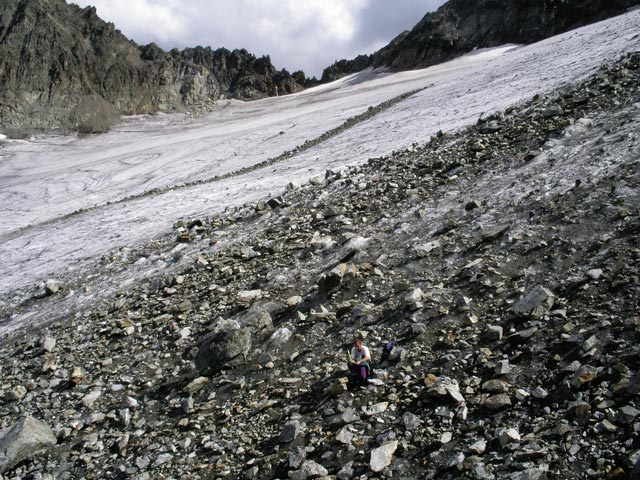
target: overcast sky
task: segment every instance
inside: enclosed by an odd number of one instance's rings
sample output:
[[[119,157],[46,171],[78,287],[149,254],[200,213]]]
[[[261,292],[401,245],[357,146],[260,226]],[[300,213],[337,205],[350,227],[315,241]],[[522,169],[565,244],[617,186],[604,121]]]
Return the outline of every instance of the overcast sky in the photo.
[[[112,22],[128,37],[142,45],[154,41],[164,49],[192,47],[198,45],[233,49],[242,47],[259,56],[269,54],[276,68],[285,68],[291,72],[301,69],[309,76],[320,76],[323,68],[341,58],[351,58],[361,53],[371,53],[385,45],[398,34],[412,27],[428,12],[443,4],[446,0],[67,0],[82,6],[93,5],[102,19]]]

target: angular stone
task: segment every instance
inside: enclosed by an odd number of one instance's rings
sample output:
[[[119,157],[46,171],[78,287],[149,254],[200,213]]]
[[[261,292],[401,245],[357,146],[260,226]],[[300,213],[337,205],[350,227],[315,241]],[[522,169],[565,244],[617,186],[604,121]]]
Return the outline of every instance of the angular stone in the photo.
[[[273,209],[277,208],[283,204],[284,200],[284,199],[280,196],[269,199],[266,204]]]
[[[195,379],[185,386],[183,390],[189,394],[193,394],[203,389],[205,385],[209,382],[209,378],[203,376]]]
[[[391,464],[392,459],[395,452],[398,446],[398,442],[394,440],[387,443],[379,447],[372,450],[370,460],[370,467],[373,472],[379,472]]]
[[[426,257],[434,250],[440,247],[440,241],[436,240],[437,241],[430,242],[416,246],[414,249],[417,255],[422,258]]]
[[[524,316],[530,316],[534,318],[540,318],[552,308],[555,300],[555,295],[549,290],[541,286],[537,286],[526,294],[521,300],[511,307],[511,310],[514,314]]]
[[[164,465],[170,463],[173,459],[173,455],[166,453],[158,456],[151,466],[151,468],[156,468],[162,465]]]
[[[292,296],[286,299],[285,304],[290,308],[292,308],[303,303],[303,299],[301,296],[297,295],[296,296]]]
[[[592,280],[599,280],[603,274],[603,270],[601,269],[594,269],[587,271],[586,276]]]
[[[343,466],[340,470],[336,476],[337,480],[350,480],[354,479],[355,471],[353,467],[353,462],[349,462]]]
[[[194,411],[194,400],[192,396],[188,396],[188,397],[182,399],[181,404],[184,413],[188,414]]]
[[[544,465],[533,468],[529,468],[513,474],[509,476],[509,480],[539,480],[544,478],[548,478],[546,474],[548,471],[548,465]]]
[[[118,410],[118,417],[121,423],[124,427],[126,427],[130,424],[131,418],[131,413],[130,409],[126,408]]]
[[[628,405],[620,408],[618,415],[620,422],[627,424],[631,424],[640,413],[640,411],[632,406]]]
[[[350,445],[352,443],[354,436],[354,435],[346,426],[342,428],[341,428],[336,435],[336,439],[337,441],[346,445]]]
[[[325,391],[325,395],[331,398],[336,397],[347,391],[348,379],[344,378],[339,378],[330,385]]]
[[[499,225],[488,227],[482,231],[482,239],[485,241],[489,241],[494,240],[504,235],[510,230],[511,226],[508,224]]]
[[[13,387],[6,395],[7,399],[11,401],[20,401],[26,396],[27,392],[27,391],[26,387],[22,385],[20,385]]]
[[[54,351],[56,344],[56,339],[48,335],[46,335],[42,340],[42,348],[45,352],[50,353]]]
[[[577,418],[586,416],[590,415],[591,407],[589,403],[582,401],[575,401],[568,404],[567,414],[572,417]]]
[[[55,445],[57,441],[56,437],[50,428],[44,423],[30,416],[20,418],[15,425],[0,438],[0,473],[4,472],[26,459],[30,458],[36,452],[51,445]]]
[[[244,475],[246,480],[252,480],[256,479],[260,471],[258,467],[254,466],[244,471]]]
[[[302,431],[303,426],[298,420],[294,420],[288,422],[284,425],[283,430],[278,440],[282,443],[289,443],[295,440],[299,436]]]
[[[451,468],[456,467],[460,465],[464,462],[466,458],[464,454],[465,453],[460,452],[456,453],[455,453],[449,457],[445,463],[445,464],[447,468]]]
[[[306,458],[307,452],[303,447],[295,447],[291,453],[288,458],[289,467],[293,469],[299,469]]]
[[[537,386],[531,393],[531,394],[534,398],[541,399],[546,398],[548,395],[548,391],[541,387],[542,386]]]
[[[570,383],[574,388],[579,388],[584,385],[593,381],[597,376],[597,369],[589,365],[582,365],[571,378]]]
[[[469,450],[470,450],[475,453],[480,454],[484,453],[486,449],[487,443],[485,439],[479,439],[471,445],[469,446]]]
[[[373,416],[377,415],[386,411],[389,405],[389,402],[380,402],[382,403],[375,404],[369,407],[364,408],[364,414],[367,416]]]
[[[519,443],[521,439],[519,432],[516,429],[510,428],[505,430],[501,433],[499,437],[501,446],[504,448],[512,444]]]
[[[75,385],[76,385],[80,384],[85,377],[84,373],[80,367],[73,367],[70,372],[69,377],[70,382]]]
[[[587,352],[594,348],[598,342],[596,335],[592,335],[592,336],[585,340],[582,345],[582,349],[586,352]]]
[[[323,477],[329,474],[326,468],[312,460],[305,460],[301,466],[300,470],[295,471],[291,471],[287,474],[291,480],[305,480],[313,478]]]
[[[458,403],[464,403],[465,399],[460,392],[458,382],[448,377],[441,377],[439,378],[435,377],[431,378],[428,376],[425,380],[425,385],[430,384],[432,385],[428,388],[428,393],[432,395],[443,396],[449,396],[454,399]]]
[[[604,431],[611,433],[618,431],[618,427],[605,418],[604,420],[597,425],[597,426],[599,430]]]
[[[412,431],[418,429],[422,423],[422,420],[416,415],[410,412],[406,412],[402,417],[405,428],[408,431]]]
[[[502,340],[503,336],[503,328],[500,326],[491,326],[491,325],[487,327],[487,338],[492,341],[497,341]]]
[[[252,303],[257,300],[261,299],[263,296],[263,291],[259,289],[254,290],[248,290],[238,291],[236,299],[237,303],[241,305],[248,305]]]
[[[101,395],[103,390],[99,389],[95,389],[88,394],[83,397],[81,401],[81,402],[85,407],[90,408],[91,408]]]
[[[482,388],[484,391],[492,393],[504,393],[508,392],[511,385],[507,382],[503,380],[499,379],[493,379],[487,381],[483,383]]]
[[[466,211],[470,211],[481,207],[481,205],[480,201],[476,200],[474,200],[467,202],[465,205],[465,209]]]
[[[273,333],[267,341],[264,350],[271,351],[279,349],[283,347],[290,339],[292,335],[292,331],[286,327],[281,327],[273,332]]]
[[[511,373],[512,372],[512,368],[510,365],[508,360],[502,360],[497,363],[497,365],[495,369],[496,374],[501,375],[507,375]]]
[[[420,288],[416,288],[409,291],[405,296],[405,303],[410,306],[412,310],[418,310],[423,308],[422,300],[424,296],[423,292]]]
[[[360,417],[357,413],[355,409],[351,408],[346,408],[342,413],[330,416],[327,420],[327,423],[331,425],[342,425],[354,423],[359,421]]]
[[[45,289],[46,295],[50,296],[55,294],[59,292],[60,290],[64,288],[64,283],[58,280],[54,279],[48,279],[45,283]]]
[[[548,118],[550,118],[562,115],[564,113],[562,107],[559,105],[551,105],[544,109],[542,113],[543,117]]]
[[[500,394],[489,397],[482,404],[487,408],[493,410],[498,410],[512,405],[511,399],[508,395],[504,394]]]

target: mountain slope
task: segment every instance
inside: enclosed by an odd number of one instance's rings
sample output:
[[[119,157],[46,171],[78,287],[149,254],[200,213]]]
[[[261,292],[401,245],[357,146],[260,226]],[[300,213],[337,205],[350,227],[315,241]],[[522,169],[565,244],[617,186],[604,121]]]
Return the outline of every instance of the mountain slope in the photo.
[[[385,47],[371,55],[362,55],[352,60],[341,60],[323,71],[322,81],[330,81],[369,67],[386,67],[396,71],[423,68],[440,63],[470,51],[475,48],[491,47],[510,43],[527,44],[565,32],[574,28],[622,13],[632,6],[639,4],[639,0],[545,0],[537,2],[517,0],[450,0],[435,12],[427,14],[411,31],[402,33]]]
[[[301,90],[305,82],[304,74],[276,70],[268,57],[257,58],[244,50],[213,49],[200,47],[165,52],[154,44],[139,46],[127,39],[111,24],[101,20],[92,7],[81,9],[62,0],[5,0],[0,7],[0,122],[5,131],[35,129],[49,127],[77,128],[83,131],[104,131],[118,114],[149,113],[159,111],[181,111],[190,106],[224,97],[251,99],[274,94],[276,86],[282,94]]]
[[[480,480],[633,479],[640,475],[640,162],[640,14],[640,10],[524,47],[483,50],[425,70],[378,75],[370,71],[294,95],[251,102],[220,101],[211,113],[195,119],[173,114],[131,119],[103,136],[46,136],[27,141],[9,140],[0,151],[0,202],[4,214],[0,237],[0,476],[13,479],[355,480],[474,479]],[[396,341],[389,361],[377,363],[377,381],[363,388],[347,389],[345,353],[355,332],[363,335],[378,362],[383,342]]]
[[[191,249],[167,239],[127,253],[126,268],[163,258],[175,264],[146,281],[120,285],[116,293],[42,330],[27,332],[0,345],[3,380],[0,390],[0,430],[18,424],[19,414],[31,414],[52,427],[54,441],[44,454],[0,457],[0,469],[15,478],[339,479],[545,479],[636,478],[639,471],[640,365],[639,192],[640,54],[635,53],[552,96],[542,96],[480,120],[469,128],[352,168],[331,171],[323,178],[287,192],[270,205],[247,205],[233,211],[176,225],[180,238],[192,238]],[[345,353],[355,332],[363,334],[377,361],[386,340],[397,342],[389,360],[377,365],[378,379],[367,387],[347,389]],[[51,297],[38,299],[42,310],[53,310],[55,296],[73,296],[75,288],[63,288]],[[121,270],[106,256],[99,268]]]

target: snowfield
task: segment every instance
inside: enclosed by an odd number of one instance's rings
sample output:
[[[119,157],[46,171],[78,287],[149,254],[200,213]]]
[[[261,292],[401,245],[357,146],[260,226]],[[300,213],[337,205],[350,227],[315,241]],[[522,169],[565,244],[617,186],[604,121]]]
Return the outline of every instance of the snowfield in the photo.
[[[4,220],[0,226],[0,300],[6,306],[23,299],[24,292],[46,278],[82,279],[102,256],[169,234],[176,220],[206,216],[281,192],[289,182],[301,182],[323,174],[326,169],[357,164],[427,140],[439,131],[454,131],[476,122],[479,117],[508,108],[537,94],[550,93],[593,73],[604,63],[615,61],[628,52],[640,50],[640,10],[528,46],[508,46],[475,52],[453,61],[423,70],[392,74],[370,70],[294,95],[246,103],[232,100],[219,101],[212,112],[199,118],[162,114],[127,118],[108,134],[85,137],[67,136],[45,136],[23,141],[0,139],[0,203]],[[300,146],[373,107],[400,94],[420,89],[417,93],[309,149],[267,167],[245,172],[237,172]],[[1,334],[34,316],[34,312],[20,313],[0,327]],[[84,293],[70,292],[68,302],[93,295],[88,288]],[[133,270],[138,276],[163,267],[161,263],[152,267]],[[121,277],[107,288],[117,288],[124,281]],[[196,181],[203,183],[185,188],[175,188]]]

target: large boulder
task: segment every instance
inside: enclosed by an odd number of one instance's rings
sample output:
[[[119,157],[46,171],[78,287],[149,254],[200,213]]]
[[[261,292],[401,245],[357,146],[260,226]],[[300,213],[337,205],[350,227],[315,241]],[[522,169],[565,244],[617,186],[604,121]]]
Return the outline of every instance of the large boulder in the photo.
[[[56,437],[50,428],[44,423],[30,416],[24,416],[14,426],[0,437],[0,473],[7,471],[22,461],[31,457],[34,453],[47,447],[56,444]]]
[[[202,374],[214,373],[228,367],[237,366],[246,362],[252,347],[252,342],[250,330],[241,328],[236,320],[221,320],[213,331],[205,337],[200,345],[198,354],[196,360],[196,366]]]

